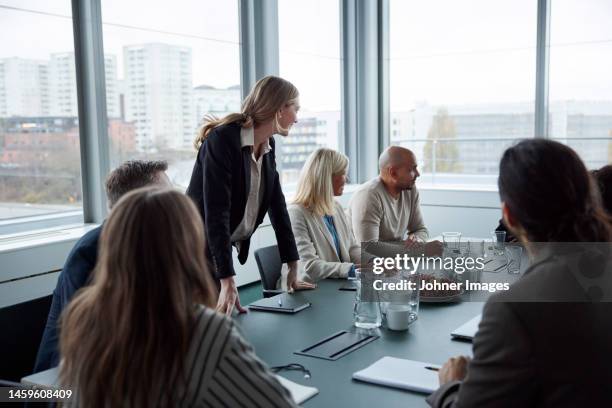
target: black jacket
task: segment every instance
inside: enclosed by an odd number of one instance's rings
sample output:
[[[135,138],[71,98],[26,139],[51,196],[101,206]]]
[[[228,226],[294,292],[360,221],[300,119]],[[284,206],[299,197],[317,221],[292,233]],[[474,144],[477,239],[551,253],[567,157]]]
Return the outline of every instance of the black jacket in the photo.
[[[75,245],[69,254],[58,279],[56,287],[53,293],[52,302],[39,348],[34,370],[36,372],[47,370],[59,364],[59,337],[58,322],[62,312],[79,289],[88,285],[93,270],[96,264],[98,256],[98,243],[102,229],[102,225],[84,234]]]
[[[210,258],[215,267],[214,276],[219,279],[235,275],[232,260],[232,248],[230,237],[243,218],[250,186],[250,164],[251,148],[241,148],[240,135],[241,126],[236,123],[221,126],[211,131],[199,150],[187,193],[195,202],[203,218]],[[260,225],[267,211],[275,233],[282,262],[298,261],[299,257],[276,167],[274,138],[270,138],[270,145],[272,150],[263,156],[262,169],[262,181],[264,188],[262,203],[258,213],[254,230]],[[238,258],[241,264],[245,263],[248,255],[251,238],[241,242]]]

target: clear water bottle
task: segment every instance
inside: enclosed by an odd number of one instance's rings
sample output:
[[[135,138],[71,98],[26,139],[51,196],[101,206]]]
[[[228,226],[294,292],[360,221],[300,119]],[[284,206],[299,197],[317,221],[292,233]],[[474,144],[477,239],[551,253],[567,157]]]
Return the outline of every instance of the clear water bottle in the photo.
[[[376,301],[364,301],[362,298],[362,289],[361,272],[358,268],[355,273],[355,277],[356,293],[354,305],[354,325],[359,328],[366,329],[374,329],[380,327],[382,322],[380,306],[380,302]]]

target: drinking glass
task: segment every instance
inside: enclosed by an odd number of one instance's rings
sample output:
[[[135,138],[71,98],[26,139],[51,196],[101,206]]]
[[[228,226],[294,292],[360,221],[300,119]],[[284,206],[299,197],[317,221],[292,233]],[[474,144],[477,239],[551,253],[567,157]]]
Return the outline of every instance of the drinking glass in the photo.
[[[442,232],[444,246],[451,251],[460,249],[461,235],[463,235],[459,232]]]
[[[493,242],[493,254],[499,256],[504,255],[505,243],[506,235],[506,231],[493,231],[491,234]]]

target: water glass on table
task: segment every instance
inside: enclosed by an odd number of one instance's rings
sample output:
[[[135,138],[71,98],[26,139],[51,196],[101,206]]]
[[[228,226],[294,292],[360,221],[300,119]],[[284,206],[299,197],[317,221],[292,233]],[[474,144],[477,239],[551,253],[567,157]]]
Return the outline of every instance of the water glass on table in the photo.
[[[506,236],[506,231],[494,231],[491,233],[493,244],[493,254],[499,256],[504,255],[505,244]]]
[[[506,253],[508,261],[507,270],[509,274],[518,274],[520,273],[522,254],[523,256],[523,248],[519,245],[507,245],[506,248]]]
[[[461,237],[461,232],[443,232],[442,234],[444,247],[451,251],[458,250],[460,249]]]
[[[380,305],[380,301],[378,297],[378,292],[369,292],[370,296],[376,294],[377,299],[365,299],[362,283],[362,279],[364,279],[364,274],[369,272],[361,268],[357,268],[355,272],[355,282],[357,290],[355,296],[353,313],[354,319],[354,324],[357,328],[366,329],[374,329],[381,326],[382,320]]]

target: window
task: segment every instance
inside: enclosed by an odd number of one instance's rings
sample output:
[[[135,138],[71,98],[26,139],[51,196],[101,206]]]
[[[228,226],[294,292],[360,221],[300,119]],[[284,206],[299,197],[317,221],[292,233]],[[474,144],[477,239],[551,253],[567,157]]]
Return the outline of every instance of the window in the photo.
[[[82,208],[78,115],[76,99],[76,86],[73,31],[70,1],[19,0],[15,1],[3,1],[0,7],[0,36],[4,39],[0,44],[0,222],[26,217],[68,212],[80,212]],[[74,98],[64,98],[64,94],[74,94]]]
[[[240,110],[240,50],[238,24],[238,3],[234,1],[198,0],[184,0],[152,3],[144,0],[125,2],[118,0],[103,0],[102,4],[105,59],[107,63],[106,74],[108,123],[110,142],[111,162],[113,167],[128,159],[163,159],[169,162],[168,174],[174,183],[183,187],[188,186],[196,153],[192,144],[205,113],[220,117]]]
[[[612,162],[612,27],[609,20],[612,13],[612,3],[606,0],[594,0],[587,3],[574,0],[555,0],[551,7],[551,18],[549,104],[549,137],[559,140],[576,150],[589,168],[599,168]]]
[[[508,0],[491,2],[487,0],[455,1],[450,0],[418,1],[390,0],[390,139],[392,144],[398,144],[412,149],[417,156],[422,176],[421,185],[495,188],[499,160],[504,149],[516,139],[533,137],[536,54],[537,3],[529,0]]]
[[[299,89],[301,109],[298,115],[298,120],[287,138],[277,138],[280,152],[277,159],[283,185],[295,183],[308,155],[319,147],[327,147],[338,150],[342,145],[341,86],[340,19],[340,1],[320,0],[303,1],[299,0],[278,0],[279,35],[279,64],[280,76],[292,82]]]

